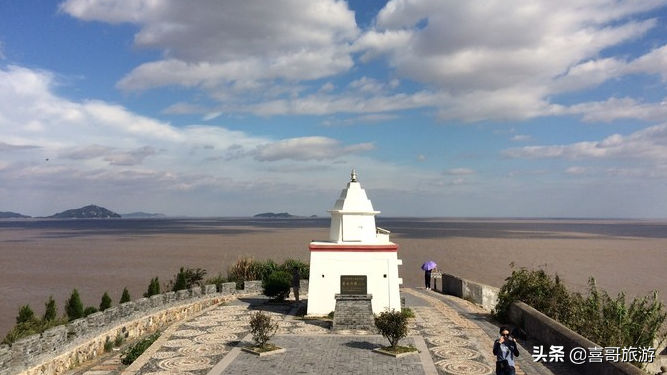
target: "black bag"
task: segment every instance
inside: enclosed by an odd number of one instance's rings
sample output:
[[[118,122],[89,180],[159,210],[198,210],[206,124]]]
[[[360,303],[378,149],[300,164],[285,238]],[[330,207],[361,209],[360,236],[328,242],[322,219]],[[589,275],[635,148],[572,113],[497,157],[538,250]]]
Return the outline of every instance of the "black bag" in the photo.
[[[496,371],[509,368],[509,365],[508,360],[501,360],[496,362]]]

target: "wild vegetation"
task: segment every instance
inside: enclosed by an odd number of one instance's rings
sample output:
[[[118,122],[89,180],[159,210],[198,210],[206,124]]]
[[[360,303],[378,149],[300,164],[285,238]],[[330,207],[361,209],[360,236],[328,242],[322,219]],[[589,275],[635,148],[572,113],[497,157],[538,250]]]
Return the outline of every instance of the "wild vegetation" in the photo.
[[[147,349],[160,337],[160,332],[156,332],[146,337],[123,351],[121,355],[121,362],[126,365],[129,365],[135,361]]]
[[[382,335],[384,337],[389,341],[390,345],[387,349],[393,352],[398,352],[399,347],[398,346],[399,341],[407,336],[408,331],[407,316],[403,312],[394,310],[381,312],[378,316],[375,317],[375,324]]]
[[[507,322],[510,305],[516,301],[522,301],[599,345],[603,347],[652,347],[656,340],[663,341],[667,336],[664,324],[667,318],[667,313],[664,302],[659,300],[657,290],[647,296],[636,297],[627,305],[625,293],[621,292],[616,297],[612,297],[605,291],[598,288],[594,278],[589,278],[589,286],[587,296],[577,292],[570,292],[561,281],[558,275],[550,276],[543,269],[531,270],[521,268],[513,270],[511,275],[500,289],[495,314],[498,320]],[[639,362],[633,364],[640,366]]]
[[[276,298],[285,298],[289,293],[293,268],[298,267],[302,279],[307,279],[309,274],[309,265],[303,261],[292,259],[285,260],[282,264],[278,264],[272,260],[259,261],[249,257],[243,257],[230,267],[226,277],[220,273],[215,277],[204,280],[206,270],[181,267],[178,273],[165,285],[161,286],[157,276],[151,279],[144,297],[160,294],[162,290],[177,291],[207,284],[215,284],[220,292],[222,283],[229,282],[236,282],[238,288],[243,288],[243,282],[250,280],[267,280],[265,292],[272,293],[267,295]],[[45,311],[43,316],[36,316],[34,312],[29,305],[20,306],[16,321],[16,325],[5,335],[2,344],[11,344],[24,337],[41,333],[53,327],[66,324],[70,321],[84,317],[99,311],[104,311],[112,306],[112,299],[106,291],[101,298],[99,308],[92,306],[84,307],[78,292],[75,288],[64,305],[65,313],[59,317],[55,299],[51,295],[45,305]],[[126,286],[122,292],[119,304],[132,301],[128,290]],[[289,279],[284,274],[288,273]]]

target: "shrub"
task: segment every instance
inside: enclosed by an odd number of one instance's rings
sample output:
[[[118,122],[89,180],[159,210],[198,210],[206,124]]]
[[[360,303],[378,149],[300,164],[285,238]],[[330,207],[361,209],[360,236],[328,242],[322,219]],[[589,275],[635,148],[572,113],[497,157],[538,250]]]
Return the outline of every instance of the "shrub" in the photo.
[[[69,299],[66,301],[65,308],[68,319],[70,321],[84,317],[84,308],[79,295],[77,289],[74,289]]]
[[[227,282],[227,279],[220,272],[217,276],[206,279],[205,284],[208,285],[216,285],[216,290],[220,292],[222,288],[222,284]]]
[[[33,311],[32,310],[29,305],[23,305],[19,310],[18,316],[16,318],[16,323],[18,324],[31,322],[31,321],[35,320],[35,316]]]
[[[132,301],[128,290],[126,286],[123,290],[120,301],[119,303],[121,304],[124,303]]]
[[[125,341],[125,337],[121,334],[119,333],[114,340],[114,346],[116,347],[120,347],[123,343]]]
[[[259,311],[252,315],[250,322],[251,332],[253,339],[259,348],[265,348],[268,342],[273,336],[276,332],[279,326],[277,323],[273,323],[271,317],[261,311]]]
[[[576,332],[603,347],[651,347],[655,340],[663,341],[667,334],[662,328],[667,318],[664,303],[658,299],[658,295],[656,291],[650,296],[637,297],[627,306],[624,293],[619,293],[616,298],[612,298],[603,290],[598,289],[594,279],[590,277],[588,294],[584,296],[579,293],[570,293],[556,275],[553,279],[542,270],[530,271],[523,269],[514,270],[501,288],[496,309],[496,318],[506,322],[509,306],[515,301],[519,300],[531,306]],[[640,367],[642,363],[632,363]]]
[[[114,345],[112,341],[111,341],[109,337],[106,337],[106,339],[104,345],[104,352],[109,352],[113,349]]]
[[[402,338],[406,337],[408,332],[407,319],[401,312],[393,310],[389,311],[385,311],[375,318],[375,324],[379,331],[381,332],[382,336],[389,340],[391,350],[395,351],[398,345],[398,343]]]
[[[236,283],[236,289],[242,289],[244,281],[256,279],[255,270],[256,272],[257,267],[253,265],[254,261],[252,257],[240,257],[237,262],[228,268],[227,272],[229,280]]]
[[[112,301],[110,297],[106,291],[102,296],[99,308],[99,311],[104,311],[112,306]]]
[[[147,291],[142,295],[146,298],[150,298],[151,296],[160,294],[160,286],[158,277],[156,276],[155,278],[151,279]]]
[[[150,335],[123,351],[121,355],[121,362],[125,365],[129,365],[135,361],[147,349],[160,337],[160,331]]]
[[[511,276],[506,279],[504,284],[500,289],[498,296],[498,302],[494,313],[499,321],[508,321],[509,308],[513,302],[520,300],[547,315],[557,320],[565,320],[574,313],[575,309],[574,304],[566,287],[561,283],[560,278],[556,275],[553,279],[542,269],[531,271],[521,268],[517,270],[513,270]],[[509,264],[512,268],[515,265]]]
[[[263,294],[276,300],[281,301],[288,297],[290,293],[291,282],[292,278],[292,274],[284,271],[276,271],[271,274],[262,282],[263,290]]]
[[[294,267],[297,267],[302,280],[303,279],[309,279],[309,264],[297,259],[287,258],[283,263],[280,268],[280,269],[290,273],[294,272],[293,271]]]
[[[181,290],[189,289],[195,286],[201,286],[204,284],[202,282],[206,272],[205,270],[199,268],[193,269],[181,267],[178,274],[173,277],[175,278],[171,280],[169,284],[170,289],[175,292]]]
[[[43,318],[43,320],[48,321],[52,321],[56,319],[57,315],[57,310],[56,303],[52,296],[50,296],[48,301],[45,304],[45,312]]]
[[[412,309],[408,308],[402,308],[401,312],[405,317],[406,318],[415,318],[415,315]]]
[[[86,317],[99,311],[98,310],[98,309],[92,306],[91,306],[84,308],[83,316]]]

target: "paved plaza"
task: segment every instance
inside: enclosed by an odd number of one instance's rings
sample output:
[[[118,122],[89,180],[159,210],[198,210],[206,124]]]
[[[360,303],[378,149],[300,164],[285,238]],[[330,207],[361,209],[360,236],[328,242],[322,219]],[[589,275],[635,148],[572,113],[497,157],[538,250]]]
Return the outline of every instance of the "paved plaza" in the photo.
[[[363,331],[338,331],[334,334],[327,328],[328,322],[316,320],[304,320],[296,317],[298,305],[271,305],[265,297],[240,298],[224,305],[215,306],[190,319],[173,325],[163,332],[160,338],[137,361],[127,368],[119,365],[119,359],[116,355],[88,368],[72,371],[71,375],[158,375],[175,374],[194,375],[297,374],[320,375],[347,374],[381,375],[392,374],[431,375],[493,375],[495,359],[490,351],[499,328],[489,321],[486,313],[480,308],[464,300],[421,289],[404,288],[402,294],[408,307],[414,310],[416,317],[409,322],[409,336],[399,344],[415,346],[421,352],[396,358],[376,353],[371,350],[389,344],[382,336]],[[261,357],[241,351],[241,347],[252,344],[249,323],[252,313],[260,308],[279,323],[280,329],[270,342],[286,349],[285,353]],[[517,374],[562,375],[576,374],[572,369],[563,365],[556,367],[533,362],[530,353],[532,343],[521,343],[521,356],[518,362]]]

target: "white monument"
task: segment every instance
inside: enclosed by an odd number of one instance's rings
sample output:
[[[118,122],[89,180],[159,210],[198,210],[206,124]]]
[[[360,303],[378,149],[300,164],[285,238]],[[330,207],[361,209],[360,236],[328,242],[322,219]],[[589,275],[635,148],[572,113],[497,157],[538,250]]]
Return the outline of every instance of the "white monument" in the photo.
[[[389,241],[389,231],[375,227],[375,216],[381,211],[375,211],[357,179],[356,173],[353,169],[351,180],[343,190],[333,209],[328,211],[331,215],[330,235],[328,241],[314,241],[310,243],[310,272],[307,314],[317,316],[326,315],[335,310],[337,294],[365,294],[372,295],[372,312],[377,314],[387,309],[401,310],[399,287],[403,282],[398,273],[398,266],[403,263],[397,256],[398,245]]]

